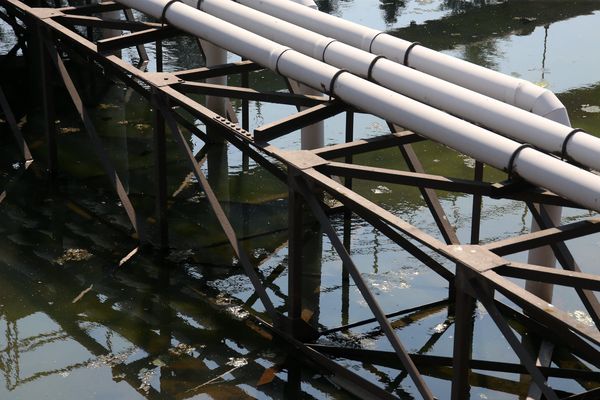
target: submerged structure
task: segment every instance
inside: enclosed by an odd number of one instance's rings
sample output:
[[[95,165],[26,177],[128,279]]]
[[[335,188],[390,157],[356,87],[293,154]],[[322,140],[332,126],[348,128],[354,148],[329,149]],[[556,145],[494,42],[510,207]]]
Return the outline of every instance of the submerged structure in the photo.
[[[108,221],[137,244],[115,264],[113,274],[153,249],[164,259],[187,239],[184,229],[173,228],[174,197],[194,184],[199,192],[193,205],[207,210],[198,226],[218,225],[220,231],[217,240],[209,229],[202,238],[205,264],[217,253],[243,272],[252,287],[241,306],[229,298],[226,309],[236,311],[230,329],[277,340],[316,370],[335,386],[358,398],[468,398],[472,387],[481,386],[534,399],[583,399],[598,396],[600,379],[600,305],[594,292],[600,289],[600,276],[581,270],[564,241],[594,235],[600,228],[594,213],[600,210],[599,139],[571,125],[565,108],[549,90],[436,52],[422,45],[353,24],[292,1],[261,0],[217,1],[122,0],[97,4],[31,4],[17,0],[0,0],[1,18],[13,28],[17,41],[3,60],[13,60],[20,51],[28,61],[31,79],[39,84],[42,114],[37,117],[44,131],[43,175],[54,183],[63,167],[58,144],[57,91],[73,108],[104,173],[118,198],[121,221]],[[152,117],[150,158],[154,175],[146,178],[153,193],[132,194],[130,179],[122,175],[135,167],[115,165],[90,106],[102,78],[122,81],[127,97],[134,91],[150,104]],[[385,237],[401,255],[427,271],[430,293],[439,298],[390,310],[395,301],[369,279],[352,247],[355,221]],[[222,187],[228,173],[226,144],[240,150],[243,171],[248,171],[250,160],[288,192],[271,198],[286,203],[273,215],[261,214],[253,220],[247,217],[249,205],[238,211],[227,188]],[[483,198],[520,201],[533,217],[531,231],[480,243]],[[165,261],[164,269],[145,264],[118,289],[127,291],[150,276],[176,289],[173,301],[199,302],[195,317],[220,305],[202,298],[217,291],[213,285],[190,285],[184,272],[172,272]],[[388,190],[384,184],[418,190],[434,224],[422,228],[361,192],[361,182],[377,182],[380,193]],[[425,173],[417,147],[433,142],[474,160],[473,179]],[[477,358],[473,353],[477,303],[493,322],[496,337],[504,339],[515,361]],[[182,35],[202,49],[207,66],[163,72],[163,41]],[[210,381],[170,392],[157,391],[138,374],[130,374],[131,364],[112,361],[115,374],[146,397],[211,395]],[[22,133],[12,97],[0,87],[0,106],[23,160],[16,170],[23,174],[36,167],[29,138]],[[468,242],[462,243],[437,194],[441,191],[472,195]],[[335,264],[341,286],[343,323],[333,326],[321,301],[324,264]],[[289,363],[284,367],[270,366],[253,380],[269,396],[269,385],[285,385],[288,396],[301,388],[300,372]],[[399,329],[442,309],[447,314],[420,348]],[[251,100],[294,107],[291,115],[250,128]],[[61,317],[60,326],[99,358],[112,354],[89,330]],[[552,304],[552,286],[565,287],[578,296],[589,319],[584,321]],[[172,334],[182,343],[194,334],[179,313],[160,326],[156,341],[169,348]],[[355,139],[355,117],[367,113],[385,120],[387,132],[365,139]],[[286,91],[264,91],[253,77],[267,69],[276,73]],[[184,375],[205,367],[194,349],[181,345],[168,354],[189,357]],[[344,130],[325,146],[323,121],[343,117]],[[75,305],[91,291],[118,300],[114,286],[91,285],[71,301]],[[561,223],[561,208],[589,211],[592,216],[565,224]],[[361,320],[349,321],[348,304],[351,288],[363,308]],[[276,244],[263,245],[255,227],[267,224],[277,233]],[[162,359],[141,358],[161,369],[161,383],[178,375]],[[169,183],[168,170],[174,163],[179,172],[187,164],[185,185]],[[372,152],[385,153],[384,167],[361,164],[362,156]],[[439,352],[431,352],[439,338],[452,326],[452,343]],[[122,335],[152,355],[152,346],[125,329]],[[99,218],[78,201],[66,204],[91,220]],[[55,261],[59,264],[88,256],[85,252],[70,251]],[[284,247],[286,260],[269,271],[265,266]],[[313,260],[323,249],[323,236],[331,248],[332,260]],[[390,374],[379,373],[379,368],[396,371],[392,390],[382,383]],[[246,366],[231,356],[225,374]],[[110,307],[100,306],[88,318],[97,322]],[[301,129],[301,144],[282,141]],[[361,338],[378,338],[377,348],[367,348]],[[516,261],[511,255],[529,251],[528,262]],[[184,205],[179,219],[198,217]],[[138,52],[136,60],[121,55],[129,47]],[[0,195],[0,203],[9,196],[16,179]],[[154,47],[154,64],[149,66],[148,45]],[[497,180],[484,180],[485,165],[491,173]],[[229,62],[227,50],[243,59]],[[18,272],[37,277],[35,268]],[[273,282],[283,276],[285,285],[274,287]],[[95,197],[87,192],[83,197],[88,205]],[[239,103],[241,122],[231,103]]]

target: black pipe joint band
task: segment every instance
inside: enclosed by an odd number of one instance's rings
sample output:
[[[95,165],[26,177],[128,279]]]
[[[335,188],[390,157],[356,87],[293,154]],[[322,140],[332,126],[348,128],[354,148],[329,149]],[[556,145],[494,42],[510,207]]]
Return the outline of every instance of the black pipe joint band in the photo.
[[[337,80],[341,74],[345,73],[349,72],[348,71],[344,69],[341,69],[335,73],[330,82],[328,94],[329,94],[330,98],[334,95],[334,86]]]
[[[418,42],[414,42],[409,45],[404,54],[403,65],[408,66],[408,61],[410,53],[414,47],[415,47],[421,44]]]
[[[512,178],[514,174],[514,163],[516,159],[516,158],[520,153],[523,149],[530,148],[535,149],[534,145],[528,144],[522,144],[514,151],[509,160],[506,170],[510,178],[511,177]]]
[[[164,7],[162,11],[160,21],[163,26],[167,23],[166,18],[166,13],[169,7],[173,5],[174,3],[182,1],[180,0],[170,0]]]
[[[328,48],[332,43],[337,42],[337,40],[336,39],[332,39],[329,43],[327,43],[323,49],[321,59],[321,61],[325,62],[325,58],[326,52]]]
[[[585,132],[584,130],[580,129],[574,129],[566,136],[563,142],[561,150],[561,158],[564,160],[568,160],[569,158],[567,151],[567,148],[570,140],[576,133],[581,132]]]
[[[374,42],[377,38],[380,35],[384,33],[385,32],[380,32],[376,34],[372,39],[369,45],[369,49],[368,52],[371,53],[372,51],[372,46]]]
[[[279,71],[279,62],[282,56],[288,51],[292,50],[291,48],[287,48],[281,52],[277,58],[277,59],[275,63],[275,71],[276,73],[281,75],[281,73]]]
[[[386,58],[385,56],[379,55],[372,60],[368,68],[367,76],[367,80],[372,81],[374,81],[372,77],[372,72],[375,65],[380,59],[382,59]]]

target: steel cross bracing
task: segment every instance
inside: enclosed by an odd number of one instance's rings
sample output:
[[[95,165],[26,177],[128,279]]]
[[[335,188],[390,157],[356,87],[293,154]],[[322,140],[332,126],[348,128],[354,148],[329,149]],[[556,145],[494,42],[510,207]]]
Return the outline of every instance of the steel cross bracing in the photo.
[[[588,392],[573,394],[553,389],[546,379],[551,377],[600,382],[600,373],[589,367],[600,368],[600,305],[594,292],[600,290],[600,276],[581,272],[564,241],[600,232],[600,219],[595,218],[556,227],[538,204],[582,207],[545,190],[514,178],[501,182],[483,182],[483,164],[477,161],[473,180],[426,174],[411,144],[426,140],[418,134],[390,124],[390,134],[368,139],[354,140],[353,116],[358,111],[334,98],[288,93],[266,93],[248,87],[248,74],[264,68],[249,60],[223,65],[168,73],[162,72],[162,40],[185,34],[165,24],[135,21],[132,11],[112,1],[91,5],[35,9],[17,0],[0,0],[0,17],[12,26],[19,39],[15,50],[29,51],[26,41],[37,41],[42,74],[50,174],[58,169],[47,78],[52,71],[61,78],[108,178],[122,203],[139,243],[167,247],[165,136],[168,130],[178,143],[228,240],[257,293],[248,302],[248,306],[260,299],[266,312],[249,318],[274,334],[328,374],[332,381],[361,398],[396,398],[392,394],[334,361],[335,357],[402,370],[399,380],[409,376],[422,398],[467,398],[471,384],[499,385],[510,393],[519,383],[484,374],[506,372],[531,376],[530,398],[593,398],[597,385],[584,384]],[[275,307],[266,289],[276,277],[264,277],[246,254],[235,231],[183,135],[182,128],[206,141],[206,134],[183,117],[182,111],[195,117],[285,183],[289,189],[289,250],[287,311]],[[149,237],[143,220],[133,207],[62,58],[67,53],[78,53],[88,57],[145,97],[156,110],[154,145],[156,169],[156,219],[159,226],[157,237]],[[363,219],[449,283],[448,298],[421,307],[385,314],[349,253],[349,221],[353,216]],[[321,331],[301,319],[302,226],[306,208],[318,222],[344,264],[344,281],[355,283],[375,318]],[[352,190],[352,179],[392,183],[419,188],[444,240],[440,241]],[[454,349],[451,358],[408,353],[395,327],[394,318],[409,314],[416,315],[449,305],[448,326],[454,324]],[[481,197],[512,199],[525,202],[542,230],[515,237],[479,245]],[[282,150],[268,142],[340,113],[346,113],[346,133],[344,142],[309,151]],[[520,361],[516,364],[473,359],[470,352],[473,338],[473,310],[477,301],[483,306]],[[577,293],[595,324],[589,327],[506,278],[516,278],[570,287]],[[436,189],[473,195],[473,209],[470,244],[461,244],[436,195]],[[377,322],[373,335],[385,335],[393,351],[377,351],[318,344],[314,341],[323,335]],[[249,132],[248,100],[296,105],[299,112]],[[407,171],[362,166],[353,162],[353,155],[394,147],[409,167]],[[555,269],[510,261],[502,257],[549,244],[563,269]],[[240,126],[230,106],[227,118],[216,114],[187,95],[194,93],[242,100],[242,122]],[[0,87],[0,105],[20,148],[26,167],[31,163],[31,155]],[[563,368],[551,367],[553,346],[569,348],[577,367]],[[207,78],[240,73],[242,88],[197,82]],[[452,393],[433,393],[427,383],[427,376],[452,380]],[[534,354],[516,336],[529,332],[539,336],[545,344]],[[136,47],[141,63],[135,67],[113,53],[127,47]],[[117,29],[128,33],[113,38],[94,40],[92,28]],[[157,72],[147,72],[146,44],[156,43]],[[344,214],[344,237],[340,239],[329,218],[333,214]],[[111,11],[122,11],[123,20],[108,20],[100,14]],[[323,192],[337,200],[337,206],[327,206],[323,200]],[[425,347],[431,347],[441,334],[434,334]],[[135,255],[137,248],[122,261]],[[105,350],[92,349],[96,355]],[[85,34],[74,27],[86,28]],[[285,80],[291,90],[295,85]]]

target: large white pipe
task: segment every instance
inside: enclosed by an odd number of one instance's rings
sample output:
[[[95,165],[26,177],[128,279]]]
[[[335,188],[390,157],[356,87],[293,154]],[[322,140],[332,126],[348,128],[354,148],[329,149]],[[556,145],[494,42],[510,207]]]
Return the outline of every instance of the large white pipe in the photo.
[[[381,85],[420,101],[485,126],[493,130],[522,142],[530,143],[543,150],[560,154],[566,139],[573,130],[569,126],[568,119],[562,118],[566,113],[555,114],[544,117],[528,112],[500,101],[386,59],[361,50],[333,39],[297,26],[277,18],[233,2],[218,0],[204,0],[199,4],[202,10],[219,18],[290,47],[302,53],[361,76],[371,78]],[[569,156],[581,164],[600,170],[600,139],[582,132],[577,132],[569,138],[566,148]],[[198,3],[194,0],[185,0],[186,4],[194,6]],[[239,0],[240,3],[248,2],[253,4],[254,0]],[[548,118],[558,118],[560,123],[552,121]]]
[[[405,60],[409,66],[423,72],[443,79],[534,113],[556,120],[569,120],[564,107],[553,93],[524,80],[511,77],[465,61],[435,51],[420,45],[415,46],[410,42],[370,28],[312,9],[298,5],[292,1],[276,0],[237,0],[238,2],[297,25],[375,54],[383,55],[393,61],[404,63],[407,50],[409,53]]]
[[[600,210],[600,177],[531,148],[521,148],[519,143],[457,118],[431,107],[326,64],[191,7],[179,2],[171,3],[164,14],[168,22],[174,26],[252,60],[283,75],[304,83],[318,90],[329,91],[349,104],[420,133],[427,137],[500,169],[508,169],[512,160],[512,170],[531,183],[548,189],[590,209]],[[168,0],[118,0],[123,4],[158,18],[162,15]]]

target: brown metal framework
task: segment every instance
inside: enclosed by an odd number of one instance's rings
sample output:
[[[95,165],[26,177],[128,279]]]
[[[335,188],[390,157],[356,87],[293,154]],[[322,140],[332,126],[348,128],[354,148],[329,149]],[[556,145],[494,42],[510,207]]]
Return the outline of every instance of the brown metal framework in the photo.
[[[19,39],[15,49],[28,50],[26,41],[37,40],[44,79],[43,94],[46,121],[51,121],[47,76],[50,67],[59,75],[80,117],[89,138],[141,244],[167,247],[165,135],[168,129],[175,138],[252,285],[266,312],[251,317],[326,371],[335,383],[362,398],[395,398],[392,394],[334,361],[335,357],[404,370],[424,399],[434,399],[424,375],[452,380],[452,399],[467,399],[470,386],[484,372],[527,374],[531,379],[530,398],[571,399],[594,398],[595,386],[585,386],[589,391],[577,394],[556,391],[547,382],[548,377],[600,382],[600,332],[600,305],[594,292],[600,290],[600,276],[582,273],[564,241],[600,232],[599,218],[554,227],[540,204],[582,207],[545,190],[515,179],[501,182],[483,182],[483,164],[477,161],[473,180],[458,179],[426,173],[411,143],[426,140],[420,135],[390,124],[390,134],[363,140],[353,140],[354,109],[336,99],[290,93],[267,93],[248,88],[248,74],[263,68],[249,60],[219,66],[168,73],[162,72],[162,40],[185,33],[161,24],[135,21],[132,12],[117,3],[49,8],[33,8],[17,0],[0,0],[0,17],[12,25]],[[206,134],[184,118],[183,113],[193,116],[289,186],[289,249],[287,313],[281,313],[273,304],[267,291],[269,282],[258,274],[183,135],[184,128],[206,142]],[[157,237],[148,237],[147,230],[126,193],[63,60],[63,55],[74,51],[88,57],[144,96],[157,109],[154,142],[156,170],[156,219],[159,227]],[[449,283],[448,299],[386,315],[350,255],[349,222],[353,216],[363,219]],[[353,281],[375,317],[322,332],[308,324],[301,317],[302,225],[306,208],[317,220],[344,264],[344,282]],[[437,307],[449,303],[455,329],[452,358],[409,353],[395,330],[392,318]],[[352,190],[352,179],[392,183],[419,188],[444,240],[440,241]],[[542,230],[481,245],[479,239],[482,197],[524,201]],[[346,136],[340,143],[309,151],[283,151],[268,142],[339,113],[346,113]],[[483,306],[522,364],[475,360],[471,355],[473,328],[472,316],[476,300]],[[587,326],[506,278],[524,279],[573,288],[584,304],[595,325]],[[323,335],[375,322],[393,350],[389,352],[315,344],[315,340]],[[461,244],[436,195],[436,189],[473,195],[471,243]],[[297,105],[299,112],[249,132],[248,100]],[[352,161],[355,154],[396,147],[408,167],[407,171],[362,166]],[[228,118],[218,115],[187,95],[191,93],[242,99],[242,121],[239,125],[231,109]],[[550,244],[563,270],[508,261],[505,256]],[[0,104],[28,166],[31,156],[0,87]],[[567,347],[578,362],[571,368],[551,367],[553,344]],[[207,78],[240,73],[242,88],[197,82]],[[46,123],[50,172],[57,171],[56,144],[51,123]],[[532,354],[517,336],[530,331],[548,343]],[[114,54],[115,50],[136,47],[142,63],[134,67]],[[118,29],[129,33],[111,39],[93,40],[92,28]],[[148,59],[144,44],[157,44],[157,73],[145,72]],[[344,214],[344,237],[340,239],[329,218],[337,212]],[[98,13],[122,10],[124,20],[104,20]],[[329,207],[323,201],[323,192],[337,200],[339,207]],[[87,29],[87,36],[74,27]]]

